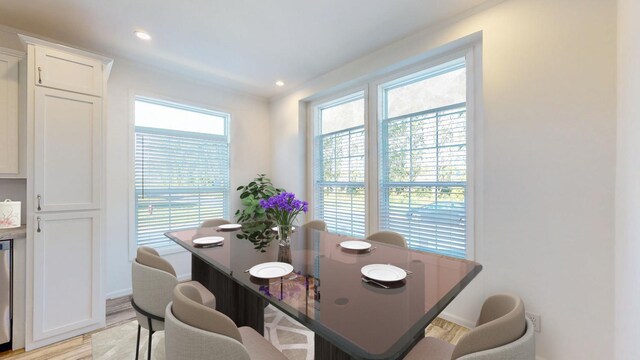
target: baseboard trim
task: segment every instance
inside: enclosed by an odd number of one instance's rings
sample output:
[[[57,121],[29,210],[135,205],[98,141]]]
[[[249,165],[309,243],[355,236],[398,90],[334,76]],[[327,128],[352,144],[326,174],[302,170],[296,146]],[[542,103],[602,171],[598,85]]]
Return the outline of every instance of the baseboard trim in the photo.
[[[470,329],[475,327],[475,322],[474,322],[452,314],[445,311],[444,311],[438,315],[445,320],[452,322],[456,324]]]
[[[67,332],[68,333],[61,334],[29,343],[27,343],[25,347],[25,351],[31,351],[55,343],[70,339],[77,336],[82,335],[89,333],[98,329],[104,328],[106,325],[106,321],[101,321],[101,322],[79,329]]]
[[[132,288],[126,288],[128,289],[123,289],[111,292],[106,295],[106,299],[113,299],[125,296],[131,295],[132,293]]]

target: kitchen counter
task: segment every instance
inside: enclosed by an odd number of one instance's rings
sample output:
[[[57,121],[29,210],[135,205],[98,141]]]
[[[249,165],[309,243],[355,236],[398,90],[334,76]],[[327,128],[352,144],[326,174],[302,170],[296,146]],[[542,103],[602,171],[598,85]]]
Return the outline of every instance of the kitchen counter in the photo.
[[[4,229],[0,229],[0,240],[15,239],[19,239],[26,238],[26,225],[22,225],[22,226],[18,228]]]

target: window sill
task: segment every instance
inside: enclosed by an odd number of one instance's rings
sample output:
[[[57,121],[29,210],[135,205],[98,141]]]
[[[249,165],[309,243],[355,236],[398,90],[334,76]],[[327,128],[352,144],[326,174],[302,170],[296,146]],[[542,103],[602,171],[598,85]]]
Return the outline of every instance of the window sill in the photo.
[[[164,256],[174,254],[181,253],[185,253],[188,251],[187,250],[180,246],[176,244],[171,245],[159,247],[154,247],[154,249],[158,252],[160,256]]]

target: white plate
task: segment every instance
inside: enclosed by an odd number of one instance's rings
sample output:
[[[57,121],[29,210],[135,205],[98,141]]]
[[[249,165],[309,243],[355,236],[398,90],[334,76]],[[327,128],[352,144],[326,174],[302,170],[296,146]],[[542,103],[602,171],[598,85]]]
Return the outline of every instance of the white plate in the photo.
[[[277,225],[276,227],[272,227],[271,230],[277,232],[278,230]],[[296,230],[296,227],[294,226],[292,226],[291,230],[294,231]]]
[[[374,280],[387,282],[403,280],[407,276],[406,272],[402,269],[398,267],[392,265],[384,264],[370,264],[362,267],[361,272],[364,276]]]
[[[218,226],[219,229],[228,230],[232,230],[239,229],[243,226],[240,224],[223,224]]]
[[[254,276],[254,277],[266,279],[282,277],[292,272],[294,268],[290,264],[279,262],[267,262],[269,263],[264,263],[253,266],[249,271],[250,275]]]
[[[343,248],[353,250],[366,250],[370,248],[371,248],[371,244],[367,242],[363,241],[353,240],[349,240],[351,241],[344,241],[339,244]]]
[[[224,241],[224,237],[214,236],[208,236],[199,238],[193,240],[193,243],[199,245],[205,245],[216,244],[221,242]]]

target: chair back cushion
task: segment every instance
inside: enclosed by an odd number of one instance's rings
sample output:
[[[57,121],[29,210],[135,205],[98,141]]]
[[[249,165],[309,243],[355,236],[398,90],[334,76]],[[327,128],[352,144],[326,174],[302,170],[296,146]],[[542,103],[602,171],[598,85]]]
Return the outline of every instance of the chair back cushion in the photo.
[[[312,220],[303,225],[303,227],[323,231],[327,231],[327,227],[326,223],[322,220]]]
[[[203,330],[184,323],[176,318],[172,311],[173,305],[171,302],[166,308],[165,319],[166,324],[165,331],[165,344],[166,360],[227,360],[231,359],[238,360],[251,360],[251,357],[243,344],[230,337]]]
[[[172,265],[166,260],[161,257],[156,250],[150,247],[142,246],[137,248],[137,252],[136,261],[141,264],[160,270],[167,272],[175,277],[176,275],[175,271]]]
[[[206,220],[201,223],[200,228],[218,227],[219,226],[224,224],[228,224],[230,223],[228,220],[220,218],[213,218],[215,219],[210,219]]]
[[[402,247],[407,247],[406,239],[400,234],[392,231],[381,231],[368,235],[367,239],[379,242]]]
[[[165,271],[141,264],[137,261],[133,261],[132,266],[132,280],[133,300],[138,307],[147,312],[160,317],[164,317],[165,308],[172,298],[174,288],[178,282],[176,277],[170,274]],[[148,328],[148,322],[145,316],[141,314],[137,314],[138,320],[143,327]],[[161,322],[153,320],[153,330],[162,330],[163,326]]]
[[[498,347],[512,342],[522,337],[526,329],[526,325],[524,305],[521,299],[515,295],[505,294],[500,294],[489,297],[483,305],[479,319],[476,327],[463,337],[461,338],[453,352],[451,359],[457,359],[465,355]]]
[[[197,288],[187,282],[176,286],[173,292],[173,302],[172,311],[176,318],[184,323],[199,329],[227,336],[233,338],[242,344],[242,339],[239,330],[233,321],[225,315],[204,305],[200,293]]]
[[[528,319],[525,320],[527,324],[525,333],[523,336],[516,340],[503,346],[469,354],[456,359],[458,360],[535,360],[535,346],[534,327],[532,322]]]

